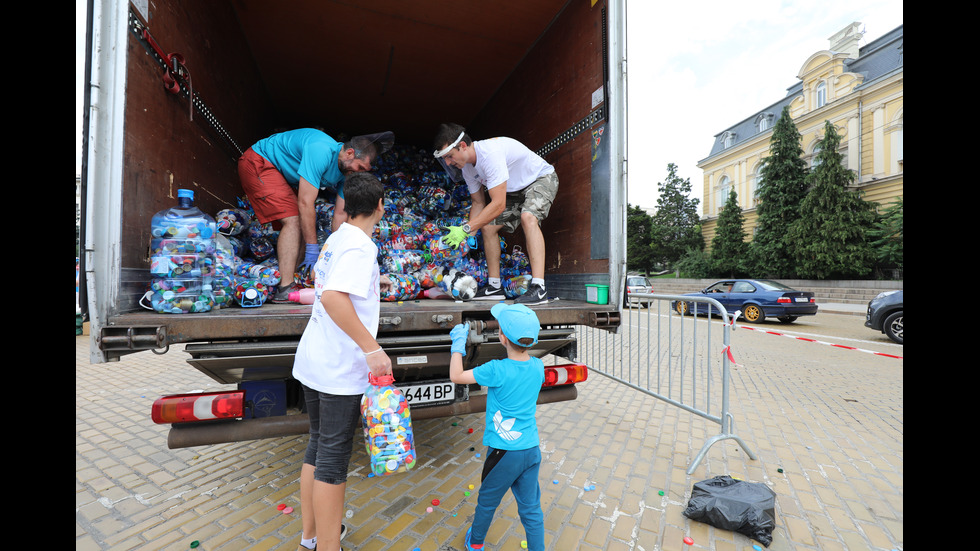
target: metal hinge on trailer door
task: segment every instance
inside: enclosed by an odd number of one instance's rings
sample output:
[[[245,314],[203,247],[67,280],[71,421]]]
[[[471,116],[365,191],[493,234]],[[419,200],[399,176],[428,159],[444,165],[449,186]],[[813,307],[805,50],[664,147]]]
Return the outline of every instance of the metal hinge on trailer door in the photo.
[[[197,92],[192,93],[187,81],[183,79],[179,72],[172,73],[175,82],[180,88],[180,94],[190,99],[193,109],[204,117],[215,133],[237,152],[237,156],[241,156],[243,151],[218,120]],[[140,20],[130,4],[129,17],[129,29],[132,34],[164,70],[171,69],[149,41],[150,37],[148,27]]]

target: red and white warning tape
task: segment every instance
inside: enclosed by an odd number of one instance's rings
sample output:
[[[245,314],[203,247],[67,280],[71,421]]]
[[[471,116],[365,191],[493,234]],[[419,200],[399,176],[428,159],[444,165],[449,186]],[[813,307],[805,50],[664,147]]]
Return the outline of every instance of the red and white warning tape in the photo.
[[[881,356],[899,359],[903,359],[903,357],[896,355],[862,349],[856,347],[822,341],[815,339],[805,337],[795,336],[773,331],[743,325],[737,327],[757,331],[773,335],[786,337],[798,340],[826,345],[838,348],[857,351],[871,354]]]

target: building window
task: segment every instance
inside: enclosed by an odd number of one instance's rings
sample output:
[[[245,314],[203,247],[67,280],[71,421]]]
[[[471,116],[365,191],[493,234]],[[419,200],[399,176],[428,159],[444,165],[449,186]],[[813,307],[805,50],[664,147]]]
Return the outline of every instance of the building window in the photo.
[[[720,212],[724,207],[728,200],[732,185],[731,180],[727,175],[722,177],[719,183],[719,188],[718,203],[716,212]]]
[[[820,108],[827,104],[827,88],[825,82],[820,82],[816,87],[815,94],[816,100],[816,104],[815,108]]]
[[[756,207],[759,203],[759,187],[762,180],[762,176],[760,172],[761,162],[754,167],[754,169],[750,176],[750,186],[749,195],[751,203],[751,207]]]
[[[770,128],[773,117],[772,113],[764,113],[757,116],[755,123],[758,131],[760,133],[764,132]]]
[[[728,148],[733,145],[736,137],[735,133],[727,131],[722,135],[722,140],[724,148]]]

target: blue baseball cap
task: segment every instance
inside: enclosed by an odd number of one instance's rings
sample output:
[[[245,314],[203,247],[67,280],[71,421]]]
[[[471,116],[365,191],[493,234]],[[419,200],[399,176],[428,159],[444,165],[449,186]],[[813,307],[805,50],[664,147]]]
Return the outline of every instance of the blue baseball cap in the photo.
[[[522,346],[529,346],[520,343],[520,339],[527,338],[533,339],[532,345],[537,343],[540,329],[540,323],[537,316],[533,310],[521,304],[512,304],[498,303],[491,308],[491,314],[499,321],[500,330],[510,341]]]

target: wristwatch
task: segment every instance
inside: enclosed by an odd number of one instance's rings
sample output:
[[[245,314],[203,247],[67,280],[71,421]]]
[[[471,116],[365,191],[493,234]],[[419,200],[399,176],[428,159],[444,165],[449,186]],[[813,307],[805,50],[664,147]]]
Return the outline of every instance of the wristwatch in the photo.
[[[461,227],[461,228],[465,233],[469,234],[471,230],[471,227],[469,223],[464,223]]]

